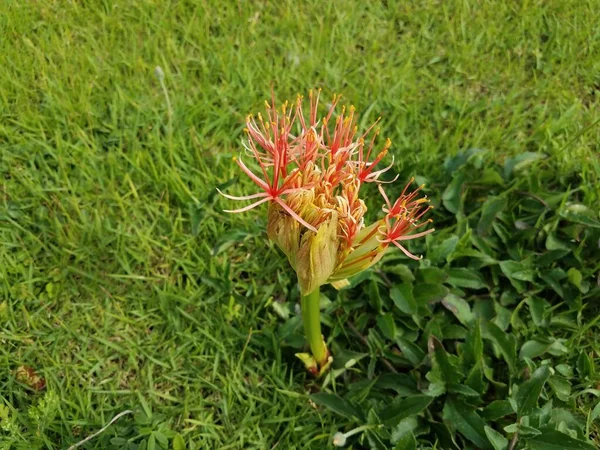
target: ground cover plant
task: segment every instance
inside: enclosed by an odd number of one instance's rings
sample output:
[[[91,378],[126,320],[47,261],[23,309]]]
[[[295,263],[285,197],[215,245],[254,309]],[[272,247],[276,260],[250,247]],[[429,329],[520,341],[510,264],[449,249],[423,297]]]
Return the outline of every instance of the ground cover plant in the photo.
[[[406,2],[354,2],[343,6],[318,2],[86,2],[5,2],[0,8],[0,275],[0,449],[68,448],[125,410],[133,410],[81,448],[113,449],[218,448],[328,448],[345,440],[346,448],[530,448],[593,448],[598,445],[598,173],[599,12],[594,2]],[[393,171],[424,184],[434,207],[436,233],[408,248],[426,257],[420,263],[392,254],[345,290],[323,289],[322,322],[337,363],[324,379],[312,379],[293,355],[303,346],[297,283],[275,246],[266,242],[265,221],[257,216],[228,216],[215,188],[241,196],[251,185],[237,173],[230,159],[239,153],[246,113],[259,110],[273,88],[281,99],[321,86],[328,97],[338,91],[361,112],[361,128],[381,117],[381,135],[392,139]]]

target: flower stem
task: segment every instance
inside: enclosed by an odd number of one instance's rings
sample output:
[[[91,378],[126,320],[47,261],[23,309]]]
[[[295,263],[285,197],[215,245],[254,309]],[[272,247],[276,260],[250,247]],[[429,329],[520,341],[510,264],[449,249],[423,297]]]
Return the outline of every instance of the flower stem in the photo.
[[[316,288],[312,293],[301,297],[301,305],[305,336],[309,342],[310,348],[313,356],[317,362],[319,367],[323,367],[327,362],[329,354],[321,333],[320,314],[320,289]]]

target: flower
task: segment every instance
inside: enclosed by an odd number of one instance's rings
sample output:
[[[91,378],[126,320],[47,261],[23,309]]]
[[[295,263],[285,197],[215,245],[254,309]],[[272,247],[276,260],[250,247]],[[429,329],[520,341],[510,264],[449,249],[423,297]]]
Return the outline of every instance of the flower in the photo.
[[[273,98],[266,106],[266,118],[249,116],[246,121],[247,141],[245,145],[246,154],[255,162],[257,169],[253,171],[239,158],[234,159],[242,171],[260,188],[261,192],[239,197],[222,193],[226,198],[236,200],[257,200],[249,205],[229,212],[243,212],[269,202],[267,235],[280,247],[297,273],[302,294],[306,295],[325,283],[343,284],[344,280],[370,267],[381,259],[390,245],[397,247],[409,258],[420,259],[405,248],[402,242],[424,236],[435,230],[416,231],[432,221],[420,219],[432,208],[427,197],[418,197],[422,186],[410,192],[411,179],[397,199],[392,204],[383,188],[380,176],[392,167],[393,163],[383,168],[378,167],[393,145],[389,139],[377,150],[378,120],[362,134],[358,136],[357,119],[354,107],[344,107],[337,113],[340,96],[334,96],[330,106],[321,118],[318,113],[320,90],[309,94],[309,110],[307,115],[303,109],[304,98],[299,95],[293,108],[286,102],[278,109]],[[383,218],[370,225],[365,224],[366,204],[360,196],[361,187],[368,183],[376,183],[384,199]]]
[[[428,201],[427,197],[423,197],[416,199],[418,192],[423,186],[414,191],[406,195],[408,188],[415,179],[411,179],[404,189],[401,195],[392,205],[381,185],[378,186],[387,206],[382,209],[386,212],[385,222],[385,226],[380,233],[385,237],[381,242],[385,244],[393,244],[397,247],[407,256],[412,259],[418,260],[422,259],[412,254],[404,247],[399,243],[418,238],[431,233],[435,230],[431,229],[418,233],[410,234],[410,232],[430,223],[432,219],[418,223],[422,216],[434,207],[432,206],[423,207]]]

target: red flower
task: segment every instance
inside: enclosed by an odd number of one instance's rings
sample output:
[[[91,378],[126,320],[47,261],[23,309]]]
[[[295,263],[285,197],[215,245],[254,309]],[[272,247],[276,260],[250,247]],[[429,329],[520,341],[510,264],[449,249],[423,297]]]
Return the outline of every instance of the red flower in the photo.
[[[259,171],[252,171],[239,157],[234,160],[262,192],[240,197],[223,194],[227,198],[235,200],[257,200],[247,206],[226,212],[243,212],[267,202],[279,205],[279,214],[285,212],[304,227],[298,233],[298,240],[307,229],[314,233],[335,218],[338,259],[337,264],[343,275],[368,266],[381,258],[385,249],[391,244],[399,248],[410,258],[420,259],[405,249],[400,242],[424,236],[434,231],[414,232],[431,221],[418,222],[431,207],[424,207],[428,198],[418,198],[419,188],[409,193],[410,181],[393,205],[381,187],[380,175],[391,168],[393,163],[381,169],[375,168],[388,153],[391,143],[388,138],[382,148],[375,150],[379,129],[373,131],[379,120],[357,137],[357,120],[354,107],[343,108],[334,118],[335,110],[340,97],[335,95],[325,115],[319,119],[318,111],[320,91],[315,94],[311,91],[309,95],[309,114],[305,115],[302,108],[303,98],[299,95],[294,108],[285,103],[278,109],[274,100],[267,104],[267,118],[248,116],[246,154],[256,161]],[[385,201],[385,217],[366,229],[363,218],[367,208],[359,193],[361,186],[370,182],[377,182]],[[282,231],[273,224],[278,237]],[[287,222],[286,227],[297,230]]]
[[[380,229],[380,232],[385,238],[379,241],[385,244],[393,244],[401,250],[407,257],[417,260],[422,258],[414,255],[399,243],[406,241],[422,237],[435,231],[434,228],[421,232],[410,234],[417,229],[432,222],[431,219],[419,223],[420,218],[429,211],[434,206],[422,206],[428,202],[428,198],[424,197],[415,200],[422,186],[407,195],[407,190],[414,179],[411,179],[402,192],[398,199],[392,205],[381,185],[378,186],[381,193],[386,203],[387,208],[382,208],[386,213],[386,217],[384,218],[385,226]]]
[[[226,210],[225,212],[237,213],[247,211],[267,201],[271,201],[279,205],[296,220],[312,231],[318,231],[308,223],[282,200],[282,196],[306,188],[306,186],[296,187],[295,182],[301,173],[298,168],[288,174],[288,166],[291,162],[290,141],[290,130],[295,119],[292,115],[292,110],[287,108],[287,103],[283,105],[280,115],[273,100],[271,105],[267,104],[267,111],[269,120],[266,124],[259,113],[258,124],[250,115],[247,119],[248,146],[246,148],[259,165],[262,177],[258,176],[249,169],[240,158],[233,158],[238,165],[263,192],[240,197],[233,196],[219,192],[227,198],[234,200],[240,200],[261,199],[245,207],[235,210]],[[259,151],[259,146],[264,152]]]

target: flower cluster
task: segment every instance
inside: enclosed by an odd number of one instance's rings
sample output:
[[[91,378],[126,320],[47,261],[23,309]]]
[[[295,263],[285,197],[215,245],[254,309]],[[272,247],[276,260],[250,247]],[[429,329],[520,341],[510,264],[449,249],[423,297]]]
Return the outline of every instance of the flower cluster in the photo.
[[[408,192],[413,180],[408,183],[398,198],[392,204],[384,190],[379,176],[393,166],[377,167],[392,146],[389,138],[380,148],[376,144],[378,135],[377,122],[361,134],[357,133],[357,118],[354,108],[338,107],[339,97],[335,95],[324,117],[318,115],[319,93],[309,93],[309,112],[306,116],[303,107],[303,98],[299,96],[294,106],[286,102],[278,109],[274,100],[266,105],[267,116],[247,117],[245,155],[256,162],[256,170],[251,170],[240,157],[234,160],[259,189],[258,193],[240,197],[223,194],[227,198],[235,200],[255,200],[249,206],[227,212],[244,212],[269,201],[268,235],[284,252],[297,273],[302,293],[306,295],[326,283],[343,284],[344,280],[371,266],[380,260],[389,245],[394,245],[412,259],[419,259],[403,246],[404,241],[430,234],[433,230],[414,232],[431,221],[420,221],[424,214],[431,208],[426,197],[418,197],[418,190]],[[364,220],[367,208],[360,196],[360,189],[367,183],[376,183],[385,201],[383,210],[386,216],[367,227]]]

